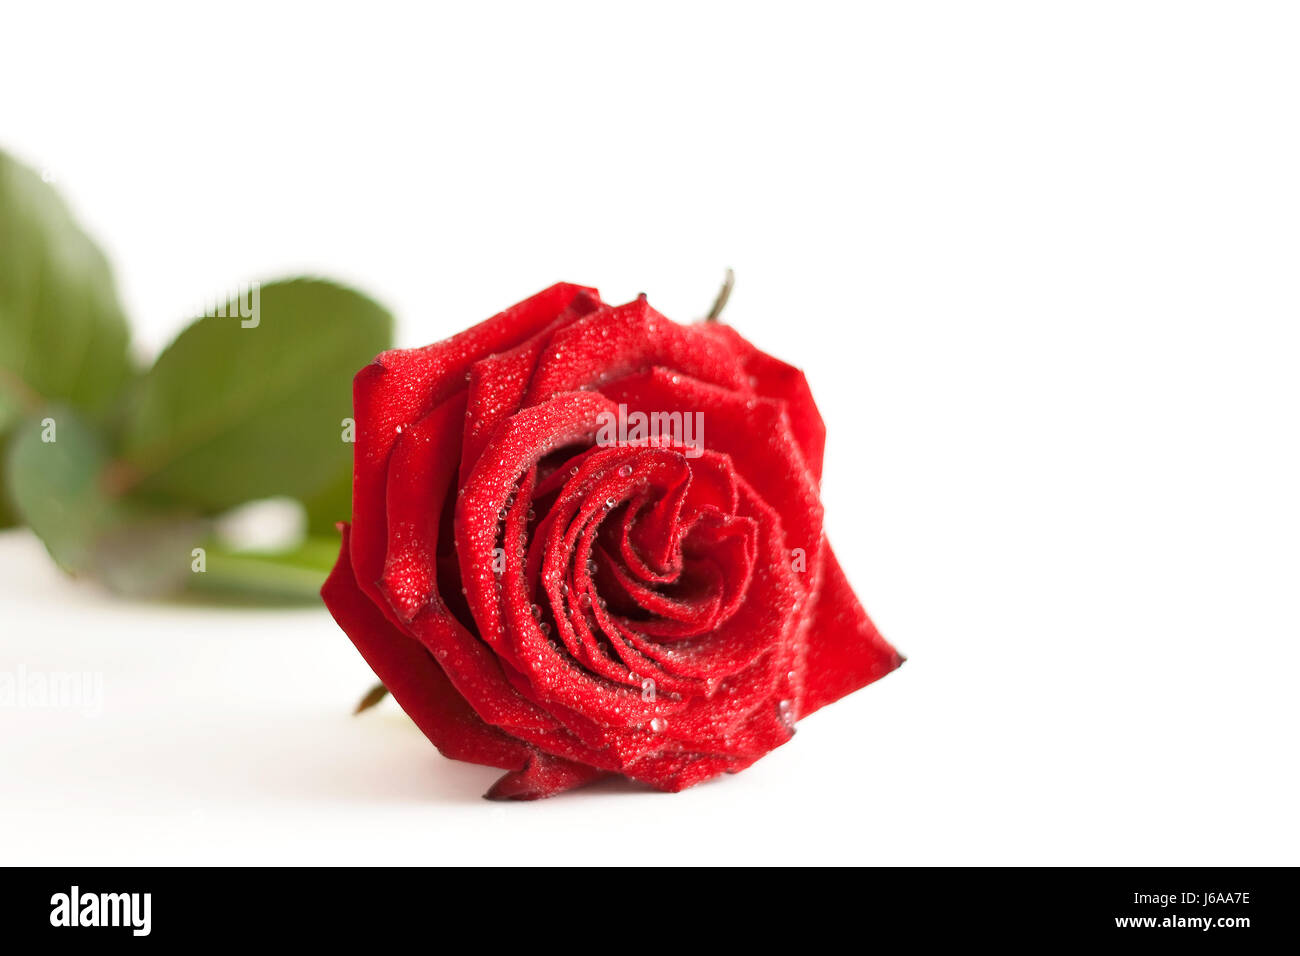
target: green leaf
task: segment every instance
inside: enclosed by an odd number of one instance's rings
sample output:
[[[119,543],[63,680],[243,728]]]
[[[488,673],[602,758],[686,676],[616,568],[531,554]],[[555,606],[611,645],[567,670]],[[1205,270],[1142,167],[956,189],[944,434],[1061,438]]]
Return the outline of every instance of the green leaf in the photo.
[[[303,501],[307,517],[307,533],[329,537],[337,541],[338,535],[336,528],[337,523],[351,521],[352,485],[352,468],[350,460],[347,465],[331,483]]]
[[[177,589],[189,574],[191,549],[208,535],[208,524],[192,514],[154,511],[112,497],[105,489],[104,473],[108,463],[105,441],[96,428],[67,406],[51,406],[17,428],[7,455],[7,491],[23,519],[41,539],[56,562],[67,572],[97,576],[112,590],[137,596],[162,594]]]
[[[310,536],[298,547],[290,551],[269,553],[253,552],[231,552],[211,543],[207,548],[205,556],[206,570],[191,577],[188,582],[193,590],[211,595],[241,595],[248,598],[259,598],[265,601],[318,603],[320,590],[339,553],[338,536],[328,538]]]
[[[6,472],[5,464],[8,458],[10,441],[8,436],[0,436],[0,529],[12,527],[18,523],[18,519],[7,484],[3,479]]]
[[[45,402],[56,401],[95,415],[108,411],[132,374],[127,348],[129,333],[106,258],[75,222],[62,198],[33,171],[0,152],[0,435],[11,429],[23,415],[36,412]]]
[[[93,557],[95,576],[115,593],[131,597],[158,597],[179,591],[190,581],[195,548],[201,546],[211,532],[210,523],[191,514],[179,513],[161,514],[135,510],[128,501],[117,514],[118,520],[107,527],[95,542]]]
[[[342,420],[352,415],[351,382],[355,373],[391,344],[392,318],[386,310],[359,293],[325,281],[301,279],[265,285],[241,302],[255,317],[242,320],[234,301],[226,311],[231,317],[204,317],[185,329],[144,378],[125,424],[121,460],[126,486],[161,500],[185,502],[213,512],[258,498],[286,495],[306,499],[328,487],[351,467],[352,445],[342,440]]]
[[[18,511],[44,543],[57,564],[71,572],[86,571],[93,565],[94,545],[100,534],[113,522],[115,505],[104,492],[98,479],[107,461],[103,437],[69,408],[51,406],[38,418],[27,419],[17,430],[7,454],[7,490]]]

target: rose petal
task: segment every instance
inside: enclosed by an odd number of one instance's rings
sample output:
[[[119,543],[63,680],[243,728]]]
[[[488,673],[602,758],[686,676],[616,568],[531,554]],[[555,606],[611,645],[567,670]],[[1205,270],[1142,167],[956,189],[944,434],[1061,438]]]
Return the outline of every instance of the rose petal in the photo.
[[[824,550],[824,567],[821,590],[812,610],[812,624],[809,634],[806,667],[806,688],[799,715],[805,716],[884,676],[901,665],[904,659],[880,634],[852,590],[832,550],[827,546]]]
[[[523,768],[533,756],[532,748],[484,723],[450,683],[437,662],[421,644],[397,630],[358,587],[349,558],[350,533],[344,525],[340,558],[322,588],[322,597],[333,616],[398,703],[443,754],[451,758],[507,769]]]
[[[825,426],[803,372],[796,368],[757,349],[730,326],[712,322],[701,327],[708,333],[717,336],[735,350],[749,378],[749,384],[760,397],[779,400],[785,403],[792,431],[802,450],[804,458],[819,484],[821,478],[826,432]]]
[[[386,504],[387,474],[393,444],[403,428],[413,424],[457,390],[465,388],[465,374],[473,362],[493,352],[509,349],[547,326],[580,296],[599,297],[594,289],[560,283],[451,338],[420,349],[394,350],[383,353],[355,376],[353,390],[357,437],[354,454],[352,558],[359,586],[397,623],[397,616],[380,594],[377,584],[383,570],[387,543]]]
[[[501,777],[484,796],[491,800],[533,800],[548,797],[586,784],[607,774],[603,771],[538,754],[524,768]]]

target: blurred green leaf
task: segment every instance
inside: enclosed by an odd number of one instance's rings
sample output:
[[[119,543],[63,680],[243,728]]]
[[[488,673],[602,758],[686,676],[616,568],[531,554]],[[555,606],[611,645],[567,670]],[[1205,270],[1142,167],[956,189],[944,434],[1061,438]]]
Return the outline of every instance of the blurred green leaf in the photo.
[[[237,594],[282,602],[316,603],[319,599],[319,592],[339,553],[339,538],[335,535],[329,538],[310,536],[298,547],[289,551],[272,553],[248,552],[232,552],[210,544],[206,550],[206,569],[204,573],[193,575],[189,580],[192,589],[207,594]]]
[[[96,540],[92,557],[95,576],[113,592],[130,597],[157,597],[174,593],[186,585],[194,575],[192,569],[195,548],[201,546],[210,532],[210,523],[194,515],[181,512],[157,513],[133,509],[128,502],[114,515],[117,519],[106,527]]]
[[[18,517],[12,503],[8,483],[3,479],[7,471],[6,464],[9,452],[10,436],[0,436],[0,530],[17,525]]]
[[[177,589],[189,572],[191,549],[208,534],[208,523],[184,512],[158,512],[113,497],[105,491],[104,473],[108,463],[104,438],[95,427],[67,406],[52,406],[17,427],[7,455],[7,491],[23,519],[35,531],[59,566],[72,574],[93,573],[113,590],[135,596],[156,595]]]
[[[249,309],[251,294],[243,304],[257,316],[244,321],[232,302],[230,317],[203,317],[184,331],[145,376],[126,420],[121,457],[125,486],[151,496],[215,511],[260,498],[286,494],[305,500],[339,482],[351,469],[352,445],[342,440],[342,420],[352,415],[351,382],[355,373],[391,344],[392,318],[386,310],[359,293],[325,281],[300,279],[260,286],[257,309]]]
[[[108,459],[102,436],[68,407],[49,407],[41,416],[25,420],[17,429],[7,455],[7,488],[11,500],[59,565],[69,572],[87,571],[93,564],[94,543],[114,519],[115,504],[103,491],[98,479]]]
[[[336,524],[340,522],[347,522],[351,521],[352,469],[350,459],[347,465],[330,484],[303,501],[307,517],[307,529],[309,534],[321,535],[337,541],[338,535]],[[349,445],[349,449],[355,446]]]
[[[12,428],[23,415],[36,412],[45,402],[56,401],[96,416],[109,410],[131,375],[127,322],[119,304],[110,268],[103,254],[75,222],[63,200],[38,174],[0,151],[0,435]]]

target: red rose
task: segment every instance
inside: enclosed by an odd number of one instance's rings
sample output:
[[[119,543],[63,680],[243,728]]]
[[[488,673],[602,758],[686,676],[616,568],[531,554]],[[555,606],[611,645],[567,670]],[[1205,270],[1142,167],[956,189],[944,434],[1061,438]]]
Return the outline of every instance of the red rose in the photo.
[[[759,351],[724,324],[678,325],[640,300],[617,307],[605,305],[594,290],[561,283],[442,343],[384,353],[354,379],[356,431],[353,522],[322,594],[332,613],[400,705],[447,757],[507,769],[487,796],[525,799],[547,796],[616,773],[671,792],[745,767],[792,737],[794,721],[890,672],[903,660],[877,631],[854,595],[823,536],[819,491],[825,428],[801,372]]]

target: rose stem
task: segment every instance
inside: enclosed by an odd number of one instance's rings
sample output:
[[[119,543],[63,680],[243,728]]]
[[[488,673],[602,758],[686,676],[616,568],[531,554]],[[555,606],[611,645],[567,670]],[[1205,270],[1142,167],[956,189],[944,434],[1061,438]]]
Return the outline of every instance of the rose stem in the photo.
[[[720,316],[728,301],[735,282],[735,275],[733,269],[727,268],[724,282],[710,310],[703,321],[710,323],[718,322]]]

